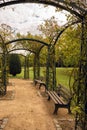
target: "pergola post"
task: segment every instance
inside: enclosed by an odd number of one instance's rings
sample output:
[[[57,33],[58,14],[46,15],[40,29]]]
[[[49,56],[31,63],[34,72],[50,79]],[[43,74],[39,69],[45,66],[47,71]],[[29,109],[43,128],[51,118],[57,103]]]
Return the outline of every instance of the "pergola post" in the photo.
[[[26,79],[26,57],[25,55],[25,59],[24,68],[24,79]]]
[[[81,46],[81,53],[80,58],[79,71],[78,78],[77,93],[77,97],[76,101],[77,99],[77,104],[76,104],[78,107],[80,111],[77,111],[76,114],[76,119],[75,130],[78,130],[80,128],[82,130],[87,130],[87,15],[83,18],[82,23],[82,31]]]
[[[3,89],[2,87],[2,92],[1,93],[5,95],[6,94],[7,84],[7,78],[6,65],[7,64],[6,59],[7,59],[6,54],[5,48],[3,49],[2,60],[2,70],[1,75],[2,85]]]
[[[29,79],[29,60],[28,56],[25,56],[25,60],[24,67],[24,79]]]
[[[48,54],[47,59],[46,72],[46,82],[47,90],[55,90],[56,88],[56,72],[55,59],[55,46],[53,45],[49,45],[48,48]]]
[[[2,43],[1,42],[2,46],[2,51],[3,51],[2,55],[2,59],[1,72],[1,81],[2,83],[0,87],[0,94],[4,94],[5,95],[6,94],[7,86],[7,74],[6,70],[7,64],[7,53],[6,55],[7,52],[5,44],[3,39],[1,35],[0,36]]]
[[[38,79],[40,76],[40,63],[39,52],[37,52],[36,54],[35,52],[34,59],[34,79]]]
[[[27,79],[29,79],[29,56],[27,56],[27,71],[26,69],[27,73]]]

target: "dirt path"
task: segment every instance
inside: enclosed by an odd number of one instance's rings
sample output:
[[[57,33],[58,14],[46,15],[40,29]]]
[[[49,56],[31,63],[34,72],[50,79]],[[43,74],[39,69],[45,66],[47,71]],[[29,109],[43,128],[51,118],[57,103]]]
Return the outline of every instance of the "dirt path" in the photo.
[[[15,97],[11,100],[0,100],[0,118],[4,117],[8,117],[8,122],[4,129],[5,130],[56,130],[52,117],[49,114],[48,109],[45,103],[44,104],[44,99],[40,96],[37,90],[33,85],[31,81],[28,80],[12,79],[9,81],[14,85],[12,86],[8,86],[9,89],[13,89],[15,93],[14,94]]]

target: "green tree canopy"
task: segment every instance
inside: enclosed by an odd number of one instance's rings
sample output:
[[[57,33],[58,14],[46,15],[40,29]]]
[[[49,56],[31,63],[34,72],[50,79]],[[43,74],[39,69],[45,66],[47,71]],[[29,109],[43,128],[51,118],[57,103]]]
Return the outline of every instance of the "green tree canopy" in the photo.
[[[81,46],[80,42],[81,44],[80,37],[81,32],[80,27],[80,25],[74,25],[70,27],[62,34],[62,36],[59,41],[57,45],[56,46],[56,57],[57,61],[61,58],[63,62],[63,65],[66,66],[78,66],[79,59],[80,53],[80,44]]]

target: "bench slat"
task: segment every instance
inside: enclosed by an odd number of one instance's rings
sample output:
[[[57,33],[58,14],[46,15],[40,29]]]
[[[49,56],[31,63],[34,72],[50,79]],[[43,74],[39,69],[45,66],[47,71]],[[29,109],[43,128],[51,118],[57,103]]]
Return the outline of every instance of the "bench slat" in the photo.
[[[60,98],[62,97],[58,96],[58,95],[54,90],[54,94],[55,94],[57,99],[59,100],[57,101],[62,103],[60,104],[67,104]]]
[[[60,96],[59,97],[55,91],[48,91],[48,93],[52,99],[52,101],[53,99],[55,103],[57,104],[64,105],[62,104],[66,105],[66,103],[62,100]]]
[[[57,102],[57,104],[63,104],[62,100],[60,100],[60,98],[57,94],[57,93],[53,91],[53,93],[51,90],[52,95],[53,95]]]
[[[47,91],[48,95],[51,97],[55,104],[59,104],[58,103],[50,91]]]
[[[69,89],[60,84],[58,84],[57,88],[60,94],[62,94],[62,96],[67,95],[67,97],[71,97],[71,93]],[[65,97],[64,96],[64,98],[65,98]]]

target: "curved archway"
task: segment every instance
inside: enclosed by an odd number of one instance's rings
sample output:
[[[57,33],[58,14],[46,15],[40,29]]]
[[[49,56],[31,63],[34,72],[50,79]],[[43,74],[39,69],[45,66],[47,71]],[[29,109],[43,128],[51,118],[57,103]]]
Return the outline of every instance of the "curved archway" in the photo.
[[[18,41],[23,41],[28,40],[26,41],[36,42],[40,44],[41,44],[38,49],[38,51],[35,46],[36,51],[34,51],[35,55],[34,60],[34,78],[39,78],[40,76],[40,66],[38,65],[40,65],[39,61],[40,63],[39,59],[40,61],[39,56],[40,51],[44,46],[48,47],[50,45],[48,44],[47,43],[40,40],[29,38],[20,38],[22,39],[18,39],[10,41],[4,44],[7,46],[9,44],[11,44]],[[30,50],[32,50],[31,48]],[[25,47],[25,49],[26,49],[26,48]]]
[[[20,38],[18,39],[12,40],[8,42],[4,43],[7,45],[10,44],[14,42],[21,41],[25,41],[25,40],[29,41],[33,41],[37,42],[46,46],[48,46],[48,44],[47,43],[36,39],[30,38]]]
[[[83,15],[81,15],[80,10],[84,15],[86,12],[87,11],[83,8],[79,6],[78,7],[78,3],[70,1],[66,2],[68,1],[64,1],[58,0],[59,1],[55,0],[54,1],[50,0],[33,0],[35,1],[27,0],[20,0],[22,1],[18,0],[12,0],[8,1],[10,0],[7,1],[3,0],[5,1],[1,1],[0,6],[1,7],[7,6],[15,4],[26,3],[32,3],[43,4],[50,5],[56,7],[58,7],[67,11],[68,11],[73,14],[80,18],[83,18]]]
[[[13,1],[6,0],[8,1],[3,0],[2,2],[1,0],[0,7],[2,7],[14,4],[25,3],[38,3],[43,4],[50,5],[61,8],[62,9],[69,11],[71,14],[75,14],[74,15],[82,20],[82,37],[81,52],[81,58],[80,60],[81,62],[79,66],[79,74],[78,83],[79,83],[77,87],[78,92],[76,93],[78,94],[77,101],[78,106],[79,104],[83,104],[83,108],[86,106],[84,106],[87,102],[87,73],[84,72],[87,72],[87,66],[86,68],[87,64],[87,32],[86,34],[87,30],[87,12],[86,8],[83,8],[82,4],[81,6],[78,6],[78,3],[70,1],[65,2],[67,1],[56,0],[52,1],[53,0],[33,0],[35,1],[29,0],[21,0],[23,1],[17,0],[11,0]],[[86,130],[86,127],[85,127],[87,123],[86,119],[86,115],[84,113],[83,115],[83,110],[81,114],[75,113],[77,114],[76,117],[76,125],[75,130],[78,129],[78,125],[81,124],[82,129]],[[84,95],[84,97],[82,97],[83,93],[82,96],[80,92],[82,92],[86,93]],[[84,7],[87,7],[85,5],[84,3]],[[80,78],[83,77],[83,79]],[[85,58],[85,62],[84,60]],[[83,84],[82,83],[83,80]],[[82,88],[83,85],[83,89]],[[51,51],[51,48],[50,49]],[[81,91],[80,90],[81,88]]]
[[[12,52],[13,51],[21,50],[25,50],[33,53],[37,53],[36,52],[30,49],[26,48],[14,48],[16,49],[9,50],[8,53]]]
[[[29,74],[29,53],[27,57],[27,54],[26,56],[22,54],[18,53],[18,55],[20,55],[24,57],[24,79],[29,79],[30,75]],[[29,49],[25,48],[21,48],[17,49],[13,49],[8,51],[8,55],[9,54],[12,52],[23,50],[27,51],[31,53],[34,53],[35,55],[35,52]],[[34,72],[33,75],[34,77]]]
[[[55,46],[59,38],[63,33],[66,29],[75,24],[81,23],[81,20],[75,20],[77,21],[73,21],[70,23],[65,24],[62,28],[58,33],[54,41],[54,44]]]

